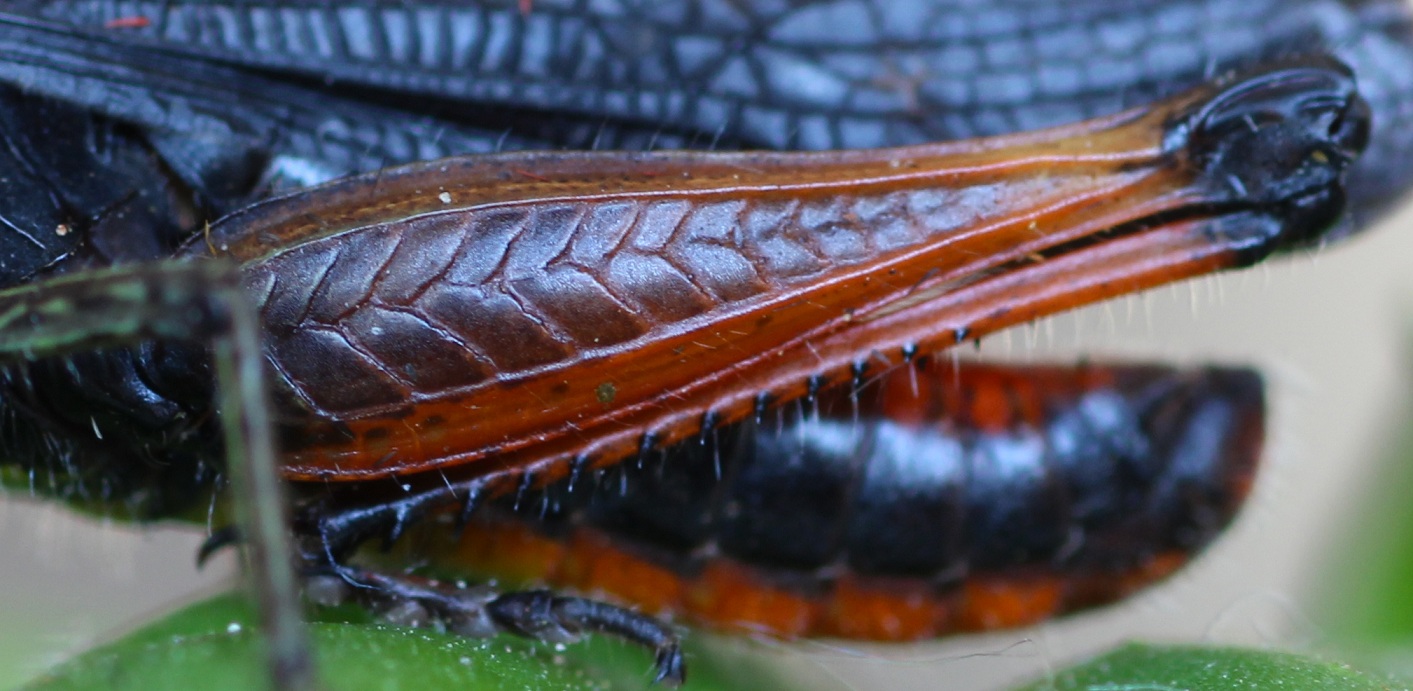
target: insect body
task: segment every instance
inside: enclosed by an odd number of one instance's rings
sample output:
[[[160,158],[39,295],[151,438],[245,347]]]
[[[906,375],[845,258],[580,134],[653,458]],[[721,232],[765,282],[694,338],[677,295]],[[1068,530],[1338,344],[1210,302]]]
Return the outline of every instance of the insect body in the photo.
[[[279,378],[286,476],[326,494],[297,523],[316,541],[307,559],[389,598],[415,601],[455,628],[471,625],[459,601],[341,566],[350,549],[378,532],[393,538],[437,506],[458,505],[469,515],[481,502],[650,452],[835,382],[864,378],[912,355],[1075,304],[1257,259],[1280,247],[1309,243],[1340,213],[1342,173],[1367,140],[1367,110],[1342,66],[1324,59],[1300,59],[1262,68],[1147,108],[1056,130],[957,144],[830,154],[525,154],[443,161],[341,182],[235,213],[188,246],[188,252],[241,260],[248,290],[261,306],[269,359]],[[628,635],[658,649],[659,679],[680,677],[680,658],[671,635],[630,615],[552,599],[519,600],[508,595],[487,605],[492,620],[514,630],[600,628]],[[407,486],[402,496],[380,498],[368,480],[389,477]]]

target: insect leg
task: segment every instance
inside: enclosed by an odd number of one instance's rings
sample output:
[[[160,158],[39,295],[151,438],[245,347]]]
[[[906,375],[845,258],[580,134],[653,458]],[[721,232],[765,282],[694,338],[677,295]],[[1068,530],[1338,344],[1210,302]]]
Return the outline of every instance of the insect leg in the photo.
[[[479,479],[434,488],[396,499],[351,507],[332,507],[317,501],[305,506],[297,512],[293,524],[296,534],[307,539],[307,544],[301,545],[303,562],[310,567],[339,569],[341,564],[368,540],[380,537],[385,547],[390,547],[414,524],[436,509],[463,502],[463,513],[470,514],[480,505],[486,481]]]
[[[585,598],[559,596],[546,589],[503,594],[486,605],[491,618],[504,627],[535,638],[546,638],[548,633],[563,631],[573,636],[586,629],[614,634],[655,650],[656,682],[679,684],[685,681],[684,660],[676,634],[658,619],[608,604]]]
[[[335,603],[349,597],[382,612],[401,625],[436,625],[464,636],[485,637],[505,632],[547,642],[566,642],[589,630],[608,633],[653,650],[655,657],[655,681],[677,686],[685,680],[685,665],[678,634],[668,625],[651,616],[590,599],[559,596],[543,589],[501,593],[488,589],[445,588],[415,577],[397,576],[349,565],[348,560],[363,543],[380,537],[387,548],[411,527],[434,511],[461,503],[462,523],[487,497],[497,494],[494,480],[483,477],[440,485],[396,499],[345,507],[316,501],[299,510],[293,525],[300,542],[304,575],[312,582],[322,576],[330,576],[332,592],[326,603]],[[502,489],[518,483],[501,478]]]
[[[163,262],[80,273],[0,291],[0,361],[24,361],[156,339],[198,339],[210,342],[218,378],[218,398],[229,468],[248,543],[247,552],[267,641],[272,681],[277,689],[307,688],[313,686],[313,670],[298,597],[298,584],[288,556],[291,552],[283,488],[278,475],[256,313],[244,296],[236,267],[222,262]]]
[[[507,632],[540,641],[561,643],[576,641],[584,632],[593,631],[611,634],[654,651],[655,681],[675,686],[685,682],[685,663],[679,636],[669,625],[651,616],[592,599],[562,596],[544,589],[500,593],[489,587],[446,587],[434,582],[345,566],[336,566],[337,576],[329,577],[337,594],[325,598],[328,605],[350,598],[369,608],[380,610],[399,625],[416,626],[439,625],[454,633],[470,637],[488,637]]]

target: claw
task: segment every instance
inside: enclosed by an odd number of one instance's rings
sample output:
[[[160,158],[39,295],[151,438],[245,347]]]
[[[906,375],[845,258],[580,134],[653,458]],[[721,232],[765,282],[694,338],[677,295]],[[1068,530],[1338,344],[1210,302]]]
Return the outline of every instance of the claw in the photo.
[[[225,548],[243,542],[243,535],[236,525],[227,525],[217,529],[203,542],[198,551],[195,564],[201,569],[213,554]]]
[[[685,682],[685,665],[683,653],[680,646],[675,643],[658,648],[655,658],[656,673],[653,682],[673,686],[679,686]]]
[[[382,538],[381,549],[385,552],[389,551],[404,535],[416,518],[411,508],[406,506],[398,506],[392,516],[386,531]]]

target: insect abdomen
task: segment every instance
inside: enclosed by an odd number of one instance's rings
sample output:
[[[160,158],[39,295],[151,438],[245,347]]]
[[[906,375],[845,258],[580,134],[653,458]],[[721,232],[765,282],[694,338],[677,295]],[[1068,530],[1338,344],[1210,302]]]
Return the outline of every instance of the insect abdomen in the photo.
[[[826,635],[899,640],[1028,623],[1065,611],[1117,599],[1177,568],[1227,524],[1249,488],[1261,440],[1263,398],[1257,374],[1237,369],[1176,370],[1148,367],[1022,368],[928,366],[897,369],[851,396],[848,387],[822,392],[816,402],[784,408],[723,432],[720,445],[688,443],[602,475],[597,481],[552,487],[540,502],[521,498],[520,513],[545,516],[529,523],[501,512],[474,525],[454,552],[454,561],[501,576],[612,594],[656,613],[676,613],[715,627],[793,636]]]

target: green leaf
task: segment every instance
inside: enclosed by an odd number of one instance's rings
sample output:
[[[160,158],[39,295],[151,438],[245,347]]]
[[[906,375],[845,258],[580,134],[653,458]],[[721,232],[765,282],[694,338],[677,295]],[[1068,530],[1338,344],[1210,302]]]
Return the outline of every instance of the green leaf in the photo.
[[[1024,687],[1022,691],[1094,691],[1098,690],[1229,691],[1240,689],[1267,689],[1365,691],[1384,691],[1409,688],[1404,684],[1361,673],[1343,665],[1287,653],[1231,648],[1129,644],[1093,660]]]
[[[597,635],[585,643],[559,647],[506,636],[479,641],[442,633],[372,623],[360,608],[320,608],[310,626],[324,688],[339,690],[454,689],[461,691],[524,689],[651,689],[652,659],[647,650]],[[245,690],[263,686],[264,672],[252,614],[241,596],[227,595],[194,605],[99,649],[93,650],[63,665],[26,687],[38,690],[133,690],[159,691],[195,688]],[[766,672],[720,663],[711,655],[689,655],[691,679],[685,689],[701,691],[749,688],[781,688]]]

